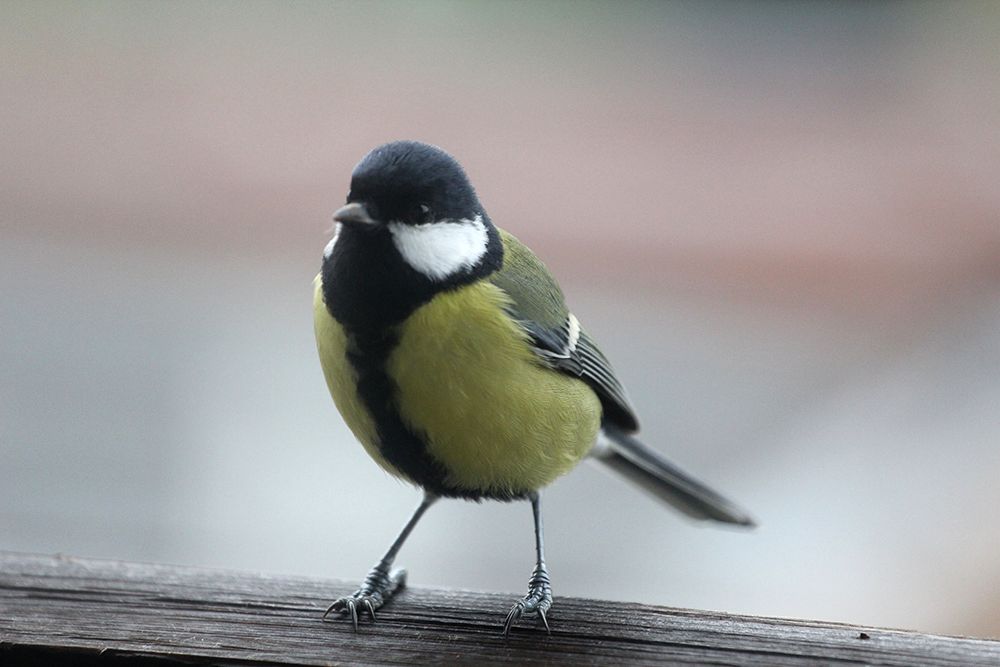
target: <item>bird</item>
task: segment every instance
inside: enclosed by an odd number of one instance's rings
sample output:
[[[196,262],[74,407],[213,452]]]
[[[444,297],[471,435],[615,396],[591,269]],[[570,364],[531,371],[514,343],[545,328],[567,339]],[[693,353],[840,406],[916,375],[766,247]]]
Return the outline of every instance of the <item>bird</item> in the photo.
[[[356,439],[383,470],[423,489],[421,502],[383,557],[376,563],[355,593],[337,599],[327,608],[322,620],[348,615],[356,631],[365,612],[374,623],[377,611],[406,583],[406,570],[393,567],[397,554],[424,513],[441,498],[530,502],[534,521],[535,563],[525,596],[515,601],[503,619],[504,637],[519,620],[533,618],[551,632],[548,615],[554,599],[545,557],[540,490],[590,456],[692,518],[752,527],[754,521],[746,511],[686,473],[636,437],[639,425],[633,405],[606,356],[567,306],[562,289],[536,255],[512,235],[493,224],[461,164],[442,148],[416,141],[393,141],[370,150],[353,169],[345,204],[334,213],[334,234],[324,249],[320,271],[314,282],[314,327],[320,361],[333,402]]]

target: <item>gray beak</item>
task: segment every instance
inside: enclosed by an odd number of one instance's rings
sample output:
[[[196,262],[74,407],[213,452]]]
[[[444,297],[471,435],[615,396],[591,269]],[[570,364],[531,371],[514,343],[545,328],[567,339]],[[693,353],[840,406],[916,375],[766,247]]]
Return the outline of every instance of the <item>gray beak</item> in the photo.
[[[340,223],[361,226],[373,226],[377,224],[377,221],[371,217],[363,204],[359,203],[350,203],[337,210],[333,215],[333,220]]]

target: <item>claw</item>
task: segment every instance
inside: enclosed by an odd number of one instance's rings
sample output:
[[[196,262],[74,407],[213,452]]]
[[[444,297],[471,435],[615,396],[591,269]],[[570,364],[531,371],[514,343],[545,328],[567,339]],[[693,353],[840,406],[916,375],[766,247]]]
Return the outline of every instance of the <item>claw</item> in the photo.
[[[503,636],[507,637],[514,621],[518,620],[522,614],[523,606],[520,601],[513,605],[506,618],[503,631]]]
[[[545,609],[540,607],[537,612],[541,619],[543,623],[546,630],[547,634],[551,635],[551,630],[547,618]]]
[[[346,603],[349,609],[353,624],[355,632],[357,632],[359,627],[359,621],[358,617],[357,604],[355,600],[351,599]]]
[[[377,620],[374,606],[370,598],[365,598],[364,602],[371,616],[372,622],[376,622]]]

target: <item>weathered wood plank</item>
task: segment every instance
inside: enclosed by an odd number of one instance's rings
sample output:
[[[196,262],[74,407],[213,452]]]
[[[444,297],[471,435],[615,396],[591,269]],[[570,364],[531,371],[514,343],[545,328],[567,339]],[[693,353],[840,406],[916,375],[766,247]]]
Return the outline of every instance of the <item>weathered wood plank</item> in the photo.
[[[0,663],[39,658],[43,649],[46,664],[59,655],[117,657],[116,663],[138,656],[197,663],[275,663],[304,665],[449,663],[496,664],[659,664],[788,665],[814,664],[923,665],[1000,665],[1000,642],[814,622],[794,621],[559,597],[551,615],[553,634],[519,626],[506,641],[500,634],[502,619],[515,595],[409,588],[381,611],[377,625],[364,624],[356,635],[348,621],[325,623],[319,619],[328,602],[354,588],[342,582],[129,563],[0,553]]]

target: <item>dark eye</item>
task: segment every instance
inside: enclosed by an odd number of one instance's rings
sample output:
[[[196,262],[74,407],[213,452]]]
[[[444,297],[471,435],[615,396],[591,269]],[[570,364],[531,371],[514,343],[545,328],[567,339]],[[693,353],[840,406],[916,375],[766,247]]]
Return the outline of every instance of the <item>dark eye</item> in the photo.
[[[418,210],[417,221],[420,223],[430,223],[433,219],[433,215],[431,210],[429,206],[425,204],[419,204]]]

